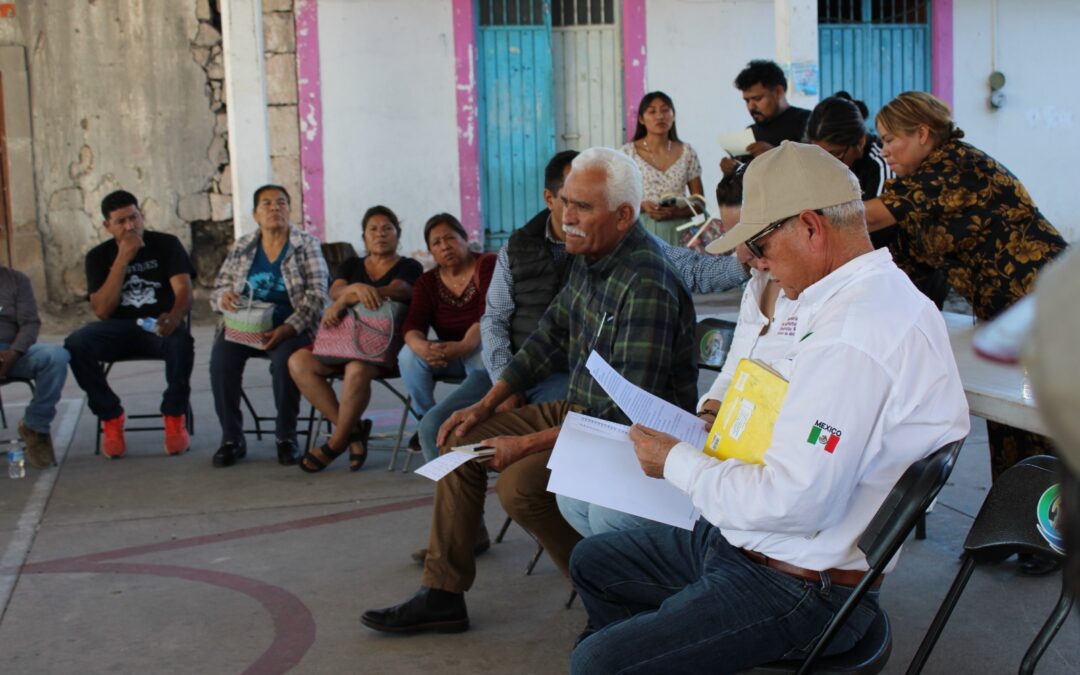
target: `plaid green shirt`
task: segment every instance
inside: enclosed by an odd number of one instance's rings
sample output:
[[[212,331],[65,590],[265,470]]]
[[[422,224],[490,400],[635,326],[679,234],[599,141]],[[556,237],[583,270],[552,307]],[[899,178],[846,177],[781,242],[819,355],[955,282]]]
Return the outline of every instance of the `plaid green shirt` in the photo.
[[[586,361],[593,348],[628,380],[645,390],[692,412],[697,400],[697,372],[694,347],[695,314],[692,301],[660,248],[638,222],[612,253],[590,264],[583,256],[575,256],[567,282],[553,301],[537,326],[500,376],[514,392],[522,393],[554,372],[570,372],[568,402],[586,407],[587,414],[616,422],[630,422],[586,369]]]

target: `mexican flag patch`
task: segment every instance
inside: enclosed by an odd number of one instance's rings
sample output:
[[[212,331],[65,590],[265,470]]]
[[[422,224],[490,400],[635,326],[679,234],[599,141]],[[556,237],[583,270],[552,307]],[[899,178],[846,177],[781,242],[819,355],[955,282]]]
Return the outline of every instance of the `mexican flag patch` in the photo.
[[[806,443],[813,445],[821,445],[826,452],[832,454],[840,442],[841,436],[841,431],[827,424],[816,420],[811,429]]]

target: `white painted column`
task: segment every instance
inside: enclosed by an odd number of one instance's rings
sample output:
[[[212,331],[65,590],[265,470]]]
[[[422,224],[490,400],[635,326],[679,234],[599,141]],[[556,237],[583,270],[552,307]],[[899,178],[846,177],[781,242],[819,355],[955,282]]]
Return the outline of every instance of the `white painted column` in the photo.
[[[828,96],[834,92],[819,92],[819,85],[818,4],[815,0],[774,0],[776,51],[776,61],[787,73],[789,82],[787,96],[790,104],[812,110],[821,96]]]
[[[271,182],[272,177],[267,109],[266,78],[264,59],[264,33],[261,0],[225,0],[221,3],[226,102],[228,117],[228,140],[232,186],[234,233],[238,237],[255,229],[251,206],[253,193],[260,186]]]

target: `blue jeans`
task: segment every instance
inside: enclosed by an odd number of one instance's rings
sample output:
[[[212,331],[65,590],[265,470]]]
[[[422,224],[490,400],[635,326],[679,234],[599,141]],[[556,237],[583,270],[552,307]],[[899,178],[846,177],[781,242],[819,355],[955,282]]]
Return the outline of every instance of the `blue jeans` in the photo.
[[[804,657],[852,589],[799,579],[752,562],[722,536],[719,530],[702,519],[692,532],[662,525],[598,535],[579,542],[571,555],[571,577],[588,612],[590,626],[598,631],[578,644],[571,657],[571,673],[692,672],[736,672],[779,659]],[[849,650],[863,635],[875,616],[878,592],[868,592],[826,651],[830,654]]]
[[[472,405],[480,401],[493,385],[485,369],[470,371],[464,381],[443,400],[427,411],[418,426],[418,433],[425,461],[430,461],[436,458],[439,453],[436,441],[439,428],[454,412]],[[526,394],[527,403],[539,403],[566,399],[569,377],[567,373],[556,373],[532,388]]]
[[[210,377],[216,412],[222,429],[222,443],[230,442],[241,446],[245,445],[241,399],[243,372],[247,360],[251,358],[269,359],[273,394],[276,410],[276,423],[275,436],[278,441],[296,441],[296,430],[300,404],[300,392],[288,371],[288,361],[293,352],[311,343],[311,336],[305,332],[284,341],[271,350],[266,351],[224,340],[224,333],[219,331],[215,338],[210,357]]]
[[[640,527],[659,524],[654,521],[648,519],[562,495],[556,495],[557,502],[560,512],[570,525],[584,537],[588,537],[607,532],[615,532]]]
[[[52,422],[56,413],[56,405],[61,395],[66,378],[69,354],[62,346],[35,342],[15,363],[8,372],[9,377],[15,377],[34,381],[34,394],[24,414],[23,421],[27,427],[40,433],[49,434]],[[10,345],[6,343],[0,343],[0,351],[7,349]]]
[[[411,396],[413,409],[422,417],[435,406],[434,393],[436,378],[464,378],[474,371],[483,371],[486,378],[480,347],[467,356],[453,361],[440,368],[435,368],[421,358],[406,344],[398,354],[398,365],[406,391]]]
[[[186,325],[178,327],[170,336],[163,338],[139,328],[134,319],[109,319],[88,324],[68,336],[64,345],[70,355],[70,367],[77,382],[86,393],[91,412],[101,419],[112,419],[124,413],[119,398],[109,386],[99,362],[133,358],[157,359],[165,362],[166,387],[160,409],[162,414],[173,416],[186,414],[190,396],[190,377],[194,362],[194,341]]]

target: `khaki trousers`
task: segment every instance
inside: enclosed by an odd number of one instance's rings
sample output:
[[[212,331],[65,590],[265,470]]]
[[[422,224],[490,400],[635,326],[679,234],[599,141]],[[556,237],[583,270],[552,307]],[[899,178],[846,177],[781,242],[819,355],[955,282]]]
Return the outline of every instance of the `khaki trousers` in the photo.
[[[454,592],[468,591],[475,578],[475,557],[473,552],[479,521],[482,517],[488,477],[487,463],[472,461],[463,465],[437,483],[429,542],[422,580],[422,586]],[[567,576],[570,553],[581,537],[560,514],[554,495],[546,490],[550,472],[546,467],[551,450],[530,455],[507,467],[498,477],[496,490],[504,509],[511,518],[538,539],[561,572]],[[568,402],[558,401],[528,405],[515,410],[497,414],[473,429],[465,437],[451,441],[454,446],[477,442],[499,435],[520,436],[560,426],[570,409]],[[449,443],[439,451],[449,451]]]

